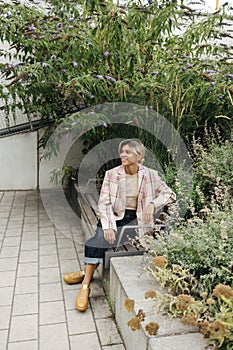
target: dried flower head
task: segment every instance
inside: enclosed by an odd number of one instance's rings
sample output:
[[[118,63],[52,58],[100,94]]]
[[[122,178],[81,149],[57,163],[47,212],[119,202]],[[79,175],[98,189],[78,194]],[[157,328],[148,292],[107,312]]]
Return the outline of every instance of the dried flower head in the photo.
[[[206,301],[207,304],[210,305],[214,305],[215,304],[215,300],[212,298],[208,298]]]
[[[145,319],[146,314],[145,313],[142,309],[139,309],[139,310],[136,316],[137,317],[139,318],[142,323]]]
[[[207,298],[208,293],[207,292],[203,292],[202,294],[201,292],[201,297],[205,298],[206,296]]]
[[[196,326],[197,322],[197,315],[193,313],[186,313],[181,319],[181,323],[193,326]]]
[[[198,322],[198,326],[200,327],[200,333],[205,337],[203,338],[208,338],[210,337],[209,326],[209,322],[205,320],[205,321]]]
[[[221,337],[225,335],[227,331],[225,326],[221,321],[217,320],[212,323],[208,325],[210,326],[208,327],[210,335],[216,337]]]
[[[145,299],[155,298],[157,296],[156,291],[152,290],[148,290],[145,294]]]
[[[221,298],[219,297],[223,296],[228,299],[232,298],[233,296],[233,291],[231,287],[223,284],[219,284],[214,288],[213,293],[213,295],[218,298]]]
[[[125,309],[129,312],[134,310],[135,301],[132,299],[126,299],[124,305]]]
[[[157,335],[158,329],[159,329],[159,325],[158,324],[154,322],[152,322],[148,323],[145,327],[146,332],[147,331],[149,335]]]
[[[178,310],[183,310],[181,311],[187,310],[190,304],[193,303],[193,300],[191,296],[183,294],[179,294],[181,295],[178,295],[177,299],[176,306]]]
[[[168,264],[168,260],[163,256],[158,256],[154,258],[153,257],[153,262],[155,266],[162,268],[166,268],[167,264]]]
[[[133,331],[140,330],[141,325],[139,317],[134,317],[128,321],[128,325],[131,329]]]

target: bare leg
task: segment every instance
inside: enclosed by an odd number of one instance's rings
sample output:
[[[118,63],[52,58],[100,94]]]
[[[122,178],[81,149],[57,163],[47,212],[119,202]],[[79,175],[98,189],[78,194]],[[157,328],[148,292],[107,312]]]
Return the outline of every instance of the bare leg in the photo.
[[[83,285],[87,285],[89,287],[91,280],[93,276],[95,270],[98,266],[98,264],[86,264],[85,269],[85,276],[83,280]]]
[[[83,282],[76,299],[76,309],[83,312],[84,311],[87,309],[88,305],[88,299],[90,292],[90,288],[89,286],[94,272],[98,265],[99,264],[86,264],[85,271],[85,276],[83,280]]]

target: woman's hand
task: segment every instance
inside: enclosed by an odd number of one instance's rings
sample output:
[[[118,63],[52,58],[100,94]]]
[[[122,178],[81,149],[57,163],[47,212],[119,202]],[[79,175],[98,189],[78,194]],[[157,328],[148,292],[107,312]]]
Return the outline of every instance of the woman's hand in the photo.
[[[116,234],[114,230],[112,229],[106,229],[108,230],[104,230],[104,239],[110,243],[110,244],[114,244],[116,237],[115,239],[115,234]]]
[[[143,212],[143,214],[142,219],[145,224],[149,223],[153,220],[154,208],[154,204],[152,203],[150,203],[145,209]]]

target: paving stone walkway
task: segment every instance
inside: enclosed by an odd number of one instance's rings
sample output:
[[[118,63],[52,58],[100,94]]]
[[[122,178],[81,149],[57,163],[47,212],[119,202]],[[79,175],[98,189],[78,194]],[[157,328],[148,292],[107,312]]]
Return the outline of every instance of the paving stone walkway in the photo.
[[[0,191],[0,350],[7,350],[106,350],[124,350],[125,348],[123,344],[107,302],[101,279],[93,278],[89,309],[84,314],[75,310],[75,300],[78,291],[79,285],[68,286],[63,282],[62,275],[66,272],[81,269],[83,257],[83,245],[77,243],[55,230],[42,205],[39,191]],[[80,238],[79,242],[84,241],[80,229]]]

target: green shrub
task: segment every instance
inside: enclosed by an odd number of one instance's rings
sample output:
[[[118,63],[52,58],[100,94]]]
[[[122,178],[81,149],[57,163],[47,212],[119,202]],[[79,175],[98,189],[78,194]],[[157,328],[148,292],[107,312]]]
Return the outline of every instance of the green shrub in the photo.
[[[218,192],[218,190],[224,190],[223,186],[228,189],[230,195],[233,196],[233,153],[232,151],[233,145],[231,141],[227,141],[218,143],[210,140],[210,141],[207,145],[199,143],[193,143],[194,159],[195,176],[196,180],[206,199],[210,199],[212,195],[219,201],[221,201],[221,193]]]
[[[218,207],[204,219],[196,218],[190,219],[177,228],[173,230],[172,234],[164,237],[162,235],[159,239],[151,241],[150,252],[153,255],[164,255],[168,260],[171,267],[174,264],[178,264],[188,269],[199,281],[199,286],[201,290],[205,289],[209,290],[213,287],[213,283],[228,283],[233,281],[231,266],[233,262],[233,233],[232,229],[233,223],[233,207],[222,212]]]
[[[145,235],[142,242],[148,249],[153,262],[147,269],[162,286],[168,290],[170,294],[159,295],[156,291],[160,311],[169,314],[173,317],[181,317],[181,323],[198,326],[200,331],[216,349],[228,350],[232,349],[233,341],[232,333],[233,323],[233,221],[233,166],[232,141],[223,141],[214,137],[210,137],[209,131],[201,144],[199,140],[193,142],[193,154],[195,187],[190,205],[190,217],[185,221],[178,220],[170,230],[169,234],[160,234],[155,226],[154,235],[155,239]],[[166,261],[166,266],[155,266],[155,260]],[[185,308],[179,308],[181,299],[183,299]]]
[[[117,6],[113,0],[105,2],[95,1],[69,1],[48,0],[46,8],[32,2],[1,3],[0,26],[0,41],[6,43],[10,49],[1,50],[0,55],[7,62],[0,64],[1,73],[6,80],[4,86],[0,87],[0,96],[5,101],[2,107],[8,119],[9,112],[16,112],[18,108],[27,115],[40,115],[42,119],[58,120],[84,108],[108,102],[125,102],[138,104],[152,108],[167,118],[182,135],[192,134],[194,130],[202,131],[205,124],[212,125],[216,121],[224,134],[230,134],[226,124],[231,122],[232,94],[233,90],[232,86],[231,61],[232,50],[230,45],[221,45],[223,36],[231,35],[224,32],[226,23],[231,19],[231,7],[222,6],[219,12],[200,15],[191,9],[184,7],[181,2],[157,0],[143,6],[141,1],[127,0],[124,6]],[[227,119],[215,117],[225,115]]]

